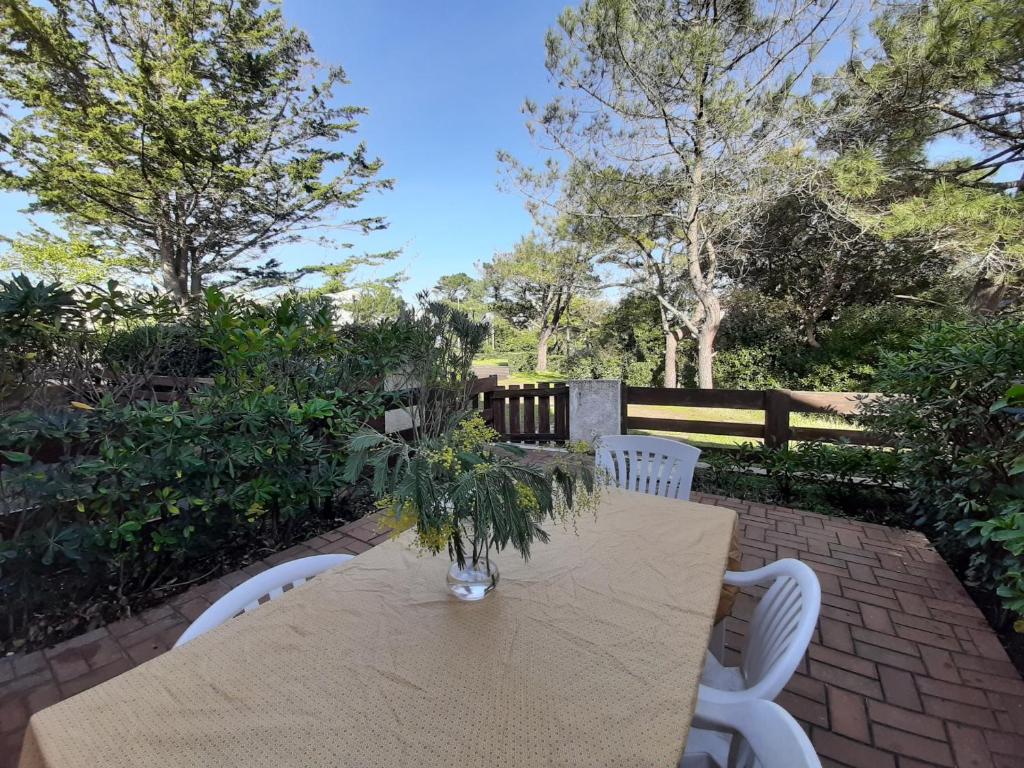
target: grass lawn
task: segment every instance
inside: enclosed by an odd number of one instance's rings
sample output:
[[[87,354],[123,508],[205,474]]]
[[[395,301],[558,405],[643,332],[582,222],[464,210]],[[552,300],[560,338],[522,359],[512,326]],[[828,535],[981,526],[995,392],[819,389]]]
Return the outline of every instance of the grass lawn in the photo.
[[[752,410],[674,406],[630,405],[628,411],[629,416],[660,418],[670,418],[738,423],[764,424],[764,411]],[[718,435],[709,435],[660,431],[656,430],[629,430],[634,434],[646,434],[684,440],[698,446],[734,446],[750,442],[761,444],[761,439]],[[791,413],[791,425],[795,427],[840,427],[852,429],[863,429],[858,425],[852,424],[836,417],[820,414]]]
[[[534,372],[528,372],[513,374],[506,378],[499,380],[499,385],[516,384],[525,384],[545,382],[563,382],[567,380],[563,374],[549,371],[544,373]]]
[[[556,371],[540,372],[530,372],[514,373],[505,378],[499,380],[499,385],[515,384],[519,385],[544,382],[563,382],[567,380],[565,375]],[[508,357],[498,356],[478,357],[473,360],[474,365],[489,366],[505,366],[509,365]]]

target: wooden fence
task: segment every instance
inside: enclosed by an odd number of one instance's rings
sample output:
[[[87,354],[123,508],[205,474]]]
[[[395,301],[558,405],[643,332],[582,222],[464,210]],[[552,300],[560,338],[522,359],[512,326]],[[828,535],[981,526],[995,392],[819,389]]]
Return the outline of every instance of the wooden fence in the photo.
[[[842,440],[861,445],[885,445],[885,438],[864,431],[839,427],[799,427],[791,424],[791,413],[827,414],[847,417],[857,413],[862,403],[879,397],[874,393],[822,392],[782,390],[755,391],[718,389],[713,390],[634,387],[623,385],[624,410],[628,405],[649,405],[760,410],[765,412],[764,424],[758,424],[673,418],[629,416],[624,413],[627,429],[634,429],[721,435],[763,439],[766,447],[784,447],[791,441]]]
[[[476,387],[481,393],[480,407],[486,421],[508,442],[551,443],[565,443],[569,438],[569,388],[566,382],[550,383],[544,382],[519,385],[497,386],[497,376],[479,380]]]
[[[564,443],[568,438],[568,384],[563,382],[500,386],[496,375],[476,379],[469,391],[469,407],[479,411],[487,424],[498,431],[503,441],[530,443]],[[382,431],[386,430],[410,439],[414,434],[409,418],[399,409],[395,409],[396,419],[386,416],[372,420],[368,425]],[[416,389],[409,389],[401,400],[405,407],[414,405],[422,393]],[[389,426],[389,422],[402,422],[400,427]]]
[[[856,414],[862,404],[879,396],[872,393],[771,390],[760,391],[719,389],[713,390],[633,387],[623,384],[623,410],[630,405],[650,405],[759,410],[765,413],[763,424],[664,417],[629,416],[623,413],[626,428],[631,429],[718,435],[763,439],[767,447],[786,446],[790,441],[841,440],[860,445],[885,445],[884,438],[864,431],[835,426],[796,426],[792,424],[791,413],[809,413],[848,417]],[[497,375],[478,378],[470,393],[486,421],[509,442],[549,443],[564,444],[569,438],[569,388],[567,382],[546,382],[499,386]],[[208,379],[179,379],[159,376],[150,378],[137,390],[142,399],[165,401],[187,398],[187,392],[211,383]]]
[[[791,413],[828,414],[844,418],[856,414],[862,403],[879,397],[871,393],[771,390],[761,391],[720,389],[712,390],[633,387],[622,384],[623,421],[625,430],[647,430],[763,439],[767,447],[782,447],[791,441],[842,440],[861,445],[885,445],[884,437],[863,431],[836,426],[796,426],[791,423]],[[569,386],[567,382],[546,382],[500,386],[496,375],[477,378],[470,392],[473,407],[481,412],[485,420],[508,442],[547,443],[565,444],[569,437]],[[124,398],[164,402],[181,401],[187,404],[189,394],[212,384],[212,379],[153,376],[126,385]],[[758,410],[765,413],[763,424],[652,416],[629,416],[628,405],[674,406]],[[383,430],[384,418],[373,421],[370,425]]]

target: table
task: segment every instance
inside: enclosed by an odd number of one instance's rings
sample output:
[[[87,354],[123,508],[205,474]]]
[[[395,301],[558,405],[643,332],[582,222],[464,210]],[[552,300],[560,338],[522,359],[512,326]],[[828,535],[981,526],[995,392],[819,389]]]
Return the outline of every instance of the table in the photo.
[[[361,766],[674,766],[681,756],[736,522],[733,510],[607,489],[595,514],[579,518],[574,527],[550,526],[551,543],[536,546],[527,564],[510,551],[497,555],[502,577],[496,591],[479,603],[461,603],[446,593],[447,558],[417,554],[403,538],[383,544],[283,596],[129,672],[34,715],[27,730],[20,768],[73,768],[77,766]]]

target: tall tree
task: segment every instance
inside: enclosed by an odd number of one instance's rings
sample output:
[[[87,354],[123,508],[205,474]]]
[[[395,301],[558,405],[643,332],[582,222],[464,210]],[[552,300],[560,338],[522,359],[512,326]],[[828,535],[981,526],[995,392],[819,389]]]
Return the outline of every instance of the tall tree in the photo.
[[[492,261],[483,266],[484,278],[493,297],[495,309],[514,325],[535,328],[538,334],[536,371],[543,372],[547,370],[549,344],[554,335],[559,329],[574,299],[597,288],[597,280],[593,272],[591,260],[585,248],[576,243],[553,240],[537,234],[532,234],[520,240],[511,252],[496,255]]]
[[[783,185],[779,177],[795,165],[792,158],[808,125],[804,119],[811,111],[806,78],[821,47],[845,25],[846,16],[839,0],[817,3],[804,0],[587,0],[578,8],[566,8],[547,40],[547,69],[566,94],[542,109],[528,103],[533,128],[541,130],[552,147],[567,155],[576,182],[574,192],[554,199],[572,204],[576,216],[602,218],[625,240],[633,241],[629,257],[645,266],[650,283],[672,324],[665,343],[674,345],[676,328],[696,338],[699,386],[712,387],[712,355],[723,312],[719,296],[719,259],[733,250],[725,235]],[[558,172],[557,168],[534,175],[516,167],[517,178],[534,194]],[[665,386],[676,384],[674,359],[666,355]],[[661,292],[662,275],[671,277],[685,275],[686,291],[673,282]]]
[[[347,300],[341,302],[341,308],[350,314],[352,321],[358,323],[372,323],[383,320],[396,318],[407,306],[398,289],[400,278],[369,281],[351,290],[352,296]]]
[[[469,315],[471,319],[480,320],[487,311],[485,302],[486,286],[484,281],[462,272],[441,276],[431,290],[432,296],[442,302],[455,307]]]
[[[801,337],[808,346],[818,347],[820,326],[835,318],[843,308],[856,304],[870,304],[892,299],[897,294],[914,294],[934,284],[947,270],[947,260],[912,237],[884,237],[860,221],[856,210],[835,196],[801,189],[789,194],[767,209],[751,227],[742,244],[742,258],[728,265],[728,274],[738,284],[754,288],[764,295],[784,301],[798,313]]]
[[[362,108],[335,105],[334,90],[347,81],[340,67],[324,68],[316,59],[306,34],[285,24],[278,4],[252,0],[195,0],[186,4],[153,0],[65,0],[36,5],[26,0],[0,0],[0,93],[15,106],[0,113],[0,166],[3,185],[32,195],[32,209],[53,213],[71,229],[88,233],[102,247],[147,259],[165,289],[180,299],[199,292],[210,275],[227,272],[259,254],[320,227],[333,210],[355,208],[370,191],[391,185],[377,177],[381,161],[369,158],[363,143],[344,150],[340,141],[355,131]],[[378,216],[348,220],[344,225],[364,232],[385,226]]]
[[[133,272],[146,266],[131,259],[115,256],[98,248],[90,240],[73,237],[65,239],[40,231],[28,236],[14,239],[6,252],[0,255],[0,270],[19,271],[74,287],[87,283],[102,283],[109,279],[130,280]]]
[[[1024,4],[1016,0],[904,0],[887,4],[872,24],[880,44],[862,57],[851,60],[836,80],[836,104],[844,116],[822,143],[851,161],[861,179],[860,203],[883,235],[911,235],[931,240],[936,251],[953,258],[954,273],[971,279],[970,303],[978,312],[995,310],[1024,273],[1024,200],[1018,192],[1024,187]],[[932,162],[927,150],[930,143],[941,137],[958,141],[964,157],[938,163]]]
[[[848,138],[869,138],[884,151],[888,166],[958,180],[972,187],[995,190],[1024,188],[1024,5],[1017,0],[896,0],[887,4],[871,24],[880,44],[863,57],[852,60],[846,70],[846,104],[857,108],[849,112]],[[978,158],[936,167],[929,164],[924,148],[926,143],[941,135],[977,140]]]

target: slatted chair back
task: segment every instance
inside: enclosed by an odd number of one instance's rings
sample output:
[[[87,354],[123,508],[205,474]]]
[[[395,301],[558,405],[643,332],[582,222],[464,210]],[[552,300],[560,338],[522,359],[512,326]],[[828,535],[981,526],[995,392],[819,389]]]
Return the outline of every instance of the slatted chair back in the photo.
[[[812,569],[801,561],[793,559],[783,559],[758,569],[742,572],[727,571],[723,579],[726,584],[742,587],[769,585],[754,610],[747,629],[747,645],[743,651],[738,669],[721,667],[714,658],[708,658],[699,693],[699,698],[724,702],[752,699],[774,700],[789,681],[804,655],[811,640],[818,620],[821,602],[820,582]]]
[[[281,596],[287,588],[294,588],[323,572],[352,559],[353,555],[329,554],[301,558],[278,565],[247,580],[219,599],[198,617],[178,639],[174,647],[179,647],[236,616],[256,610],[263,602],[273,600]]]
[[[682,442],[656,437],[629,435],[608,435],[600,438],[597,446],[596,463],[599,470],[603,470],[617,487],[644,493],[683,500],[689,498],[695,466],[700,455],[700,449]]]

